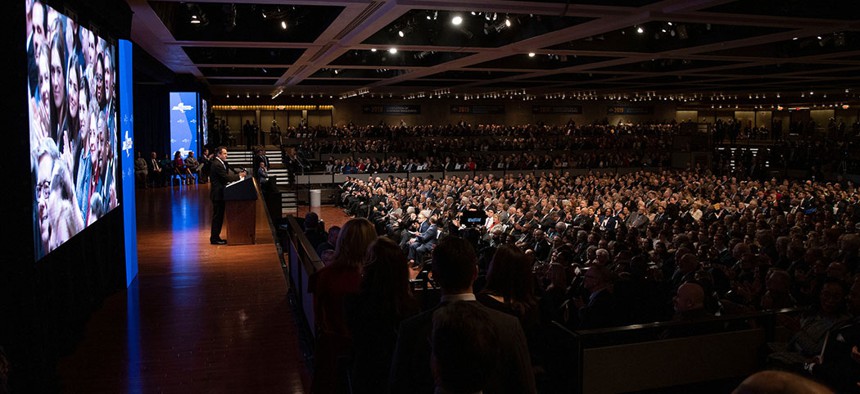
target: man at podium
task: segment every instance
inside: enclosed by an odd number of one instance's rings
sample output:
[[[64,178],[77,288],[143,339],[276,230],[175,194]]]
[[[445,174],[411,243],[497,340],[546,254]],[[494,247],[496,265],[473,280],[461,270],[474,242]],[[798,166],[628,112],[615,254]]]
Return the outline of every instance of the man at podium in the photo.
[[[224,190],[228,183],[245,178],[246,174],[244,169],[238,172],[230,167],[227,161],[227,147],[221,146],[216,149],[216,153],[214,158],[210,163],[210,181],[211,183],[210,196],[213,206],[213,213],[211,225],[210,243],[214,245],[223,245],[228,242],[220,237],[221,230],[223,224],[225,211]]]

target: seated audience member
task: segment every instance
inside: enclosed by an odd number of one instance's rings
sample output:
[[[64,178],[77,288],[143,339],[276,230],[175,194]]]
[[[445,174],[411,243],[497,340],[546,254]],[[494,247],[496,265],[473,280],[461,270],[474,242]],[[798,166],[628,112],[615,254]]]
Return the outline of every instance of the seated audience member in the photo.
[[[331,226],[328,231],[327,240],[316,247],[316,251],[318,256],[322,256],[323,252],[327,250],[335,250],[336,241],[339,235],[340,231],[340,226]]]
[[[353,393],[376,393],[381,388],[388,386],[388,377],[399,325],[403,320],[416,314],[420,311],[418,302],[413,298],[409,284],[409,273],[405,258],[395,242],[385,237],[380,237],[370,245],[364,267],[359,294],[347,301],[348,306],[347,315],[353,342],[353,360],[351,380]]]
[[[498,329],[486,310],[473,303],[465,302],[454,302],[437,308],[433,313],[431,338],[431,361],[436,393],[470,393],[487,392],[493,372],[498,369],[498,364],[503,352]]]
[[[678,287],[677,293],[673,300],[673,303],[676,314],[676,319],[683,321],[696,321],[713,315],[708,312],[705,308],[704,302],[705,298],[705,292],[702,286],[694,282],[685,282]]]
[[[368,246],[377,238],[372,224],[365,219],[352,219],[343,226],[338,239],[332,264],[316,272],[309,278],[308,291],[313,294],[313,304],[317,337],[314,362],[314,374],[312,384],[312,393],[334,393],[343,391],[338,374],[339,368],[338,359],[350,354],[352,346],[351,334],[346,322],[344,305],[346,298],[359,293],[361,278],[362,266]]]
[[[307,238],[313,247],[315,248],[327,240],[327,236],[325,232],[321,227],[318,215],[314,212],[309,212],[305,215],[304,226],[304,233]]]
[[[477,256],[471,244],[462,238],[450,236],[441,240],[434,250],[432,256],[433,278],[441,289],[441,304],[433,309],[406,320],[401,325],[391,369],[389,393],[433,393],[436,386],[432,371],[431,348],[428,338],[432,337],[433,320],[435,311],[441,307],[458,302],[467,302],[486,313],[490,321],[499,334],[499,346],[502,351],[495,368],[486,371],[488,385],[482,391],[486,393],[536,393],[534,377],[532,372],[526,340],[518,320],[512,316],[485,307],[477,302],[472,289],[473,283],[477,276]]]
[[[610,327],[620,324],[623,317],[619,315],[619,311],[612,289],[614,275],[609,269],[601,265],[592,265],[583,276],[583,287],[588,293],[587,301],[578,297],[571,299],[574,309],[569,311],[569,325],[579,329],[589,329]]]
[[[860,350],[860,300],[860,278],[853,283],[847,298],[849,309],[854,318],[841,323],[834,325],[829,332],[821,354],[808,363],[804,364],[804,370],[813,377],[827,384],[839,392],[860,392]]]
[[[828,331],[836,325],[840,324],[849,318],[844,309],[845,291],[841,282],[833,281],[824,282],[820,293],[818,306],[809,311],[805,312],[799,320],[783,315],[777,315],[782,317],[781,323],[794,333],[789,342],[781,346],[777,344],[771,345],[776,351],[770,355],[768,361],[774,368],[795,371],[801,371],[802,365],[821,353]]]
[[[438,228],[436,224],[436,218],[432,216],[427,219],[429,226],[423,231],[415,234],[415,237],[409,241],[409,249],[408,258],[411,265],[421,264],[425,255],[432,250],[436,243],[438,232]]]
[[[134,160],[135,175],[135,179],[138,186],[142,186],[146,187],[147,185],[146,181],[148,172],[148,168],[146,160],[142,156],[141,152],[137,152],[135,162]]]

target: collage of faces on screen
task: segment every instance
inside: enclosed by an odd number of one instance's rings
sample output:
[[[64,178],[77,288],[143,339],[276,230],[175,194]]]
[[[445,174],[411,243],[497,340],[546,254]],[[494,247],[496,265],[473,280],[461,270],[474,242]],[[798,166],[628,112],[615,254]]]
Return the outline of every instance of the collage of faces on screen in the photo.
[[[115,176],[117,163],[117,101],[115,86],[117,78],[115,56],[116,46],[41,1],[26,0],[27,31],[29,130],[34,203],[34,236],[37,260],[60,245],[118,205]]]

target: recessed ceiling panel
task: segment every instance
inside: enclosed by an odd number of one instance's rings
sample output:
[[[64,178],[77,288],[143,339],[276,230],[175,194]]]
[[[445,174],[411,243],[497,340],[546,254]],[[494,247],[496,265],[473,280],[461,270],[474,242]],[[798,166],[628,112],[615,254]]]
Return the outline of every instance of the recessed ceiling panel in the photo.
[[[702,11],[736,14],[751,14],[778,17],[813,18],[847,20],[856,20],[856,13],[846,13],[844,7],[848,4],[853,4],[852,0],[819,0],[815,1],[799,0],[757,0],[753,1],[744,0],[727,3],[706,9]]]
[[[389,50],[394,46],[380,46],[380,48],[374,51],[370,50],[352,50],[345,53],[335,60],[331,62],[331,65],[342,66],[364,66],[368,65],[381,66],[389,66],[412,67],[416,66],[427,67],[433,66],[474,54],[465,52],[446,52],[429,50],[425,51],[397,51],[393,53]]]
[[[640,52],[650,53],[674,50],[752,37],[785,31],[788,29],[768,27],[718,25],[707,23],[682,23],[667,21],[654,21],[591,36],[551,47],[552,49],[567,50]]]
[[[249,67],[248,67],[201,67],[200,70],[205,77],[249,77],[278,78],[288,69],[284,68]]]
[[[531,14],[511,14],[488,11],[477,11],[469,12],[434,10],[411,10],[367,39],[363,44],[378,45],[402,45],[476,47],[499,47],[519,41],[580,24],[590,20],[589,18],[555,16]]]
[[[219,3],[168,2],[149,1],[150,5],[176,40],[185,41],[300,42],[313,42],[342,11],[344,7],[328,6],[278,5]]]
[[[268,48],[247,48],[225,47],[191,47],[185,46],[183,49],[191,60],[197,64],[231,64],[270,65],[274,64],[281,65],[288,65],[292,64],[304,53],[304,49]]]
[[[520,54],[506,57],[499,59],[470,66],[468,68],[486,68],[509,69],[547,69],[551,70],[604,61],[614,59],[609,57],[600,57],[565,55],[559,55],[537,54],[534,57],[527,54]]]

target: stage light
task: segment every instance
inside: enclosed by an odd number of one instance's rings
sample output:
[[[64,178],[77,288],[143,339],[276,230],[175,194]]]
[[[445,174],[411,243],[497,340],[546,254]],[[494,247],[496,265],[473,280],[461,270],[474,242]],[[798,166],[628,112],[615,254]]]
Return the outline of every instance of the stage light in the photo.
[[[374,53],[378,50],[375,48],[371,48],[371,52],[375,52]]]
[[[286,21],[284,20],[282,20],[280,24],[282,28],[282,29],[286,30],[288,26]]]
[[[458,15],[459,16],[454,16],[451,21],[452,24],[456,26],[457,26],[461,25],[463,21],[462,17]]]
[[[531,57],[535,57],[536,55],[536,53],[532,52],[528,53],[528,56]]]
[[[395,48],[391,48],[387,51],[391,54],[396,54],[398,50]]]
[[[511,20],[507,18],[505,20],[505,26],[510,27],[511,25]]]
[[[644,29],[642,27],[638,27],[636,31],[638,32],[636,33],[642,34],[644,33]]]
[[[402,38],[406,35],[404,33],[401,29],[399,32],[398,30],[398,36]]]

